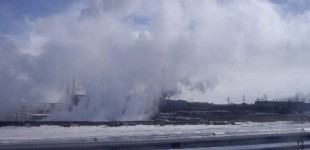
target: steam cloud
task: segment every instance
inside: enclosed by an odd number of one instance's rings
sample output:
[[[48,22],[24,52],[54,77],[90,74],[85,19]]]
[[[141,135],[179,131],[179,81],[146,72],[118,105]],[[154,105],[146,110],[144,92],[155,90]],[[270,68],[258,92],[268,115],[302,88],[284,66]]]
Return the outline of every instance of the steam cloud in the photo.
[[[227,90],[234,80],[241,87],[248,88],[250,92],[256,90],[248,87],[249,83],[255,85],[262,92],[273,92],[276,86],[280,87],[278,95],[292,95],[295,89],[291,89],[278,83],[283,81],[288,84],[293,83],[293,78],[303,81],[309,79],[309,72],[305,71],[308,67],[310,40],[310,13],[306,8],[300,9],[290,8],[291,4],[299,4],[306,1],[287,1],[283,3],[276,3],[269,1],[211,1],[192,1],[162,0],[146,1],[107,0],[103,1],[79,2],[70,7],[64,12],[50,16],[24,20],[25,31],[16,35],[0,35],[0,118],[4,118],[8,114],[19,109],[19,102],[57,102],[68,103],[67,87],[75,78],[77,87],[87,94],[83,102],[70,110],[54,111],[48,119],[55,120],[138,120],[145,119],[153,114],[156,110],[162,91],[169,91],[171,96],[183,96],[190,92],[205,94],[212,91],[224,94],[228,93],[235,94],[241,90]],[[269,84],[263,84],[274,80],[280,81]],[[309,86],[303,84],[297,90]],[[249,97],[254,96],[258,92],[253,92]],[[265,91],[261,89],[270,89]]]

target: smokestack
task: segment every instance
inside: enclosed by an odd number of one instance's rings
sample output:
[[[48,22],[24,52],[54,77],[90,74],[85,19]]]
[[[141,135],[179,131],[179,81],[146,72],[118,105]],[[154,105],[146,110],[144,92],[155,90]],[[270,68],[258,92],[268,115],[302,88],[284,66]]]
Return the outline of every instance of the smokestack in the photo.
[[[243,96],[242,101],[244,105],[245,103],[245,99],[246,101],[244,93]]]

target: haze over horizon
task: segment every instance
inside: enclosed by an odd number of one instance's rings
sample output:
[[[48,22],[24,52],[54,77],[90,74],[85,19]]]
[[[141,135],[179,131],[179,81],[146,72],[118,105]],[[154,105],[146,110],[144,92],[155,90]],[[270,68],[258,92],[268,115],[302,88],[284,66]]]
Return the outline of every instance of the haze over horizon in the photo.
[[[76,1],[48,0],[44,1],[30,0],[26,1],[10,0],[1,0],[0,6],[0,119],[19,107],[19,102],[65,102],[68,98],[66,91],[68,85],[75,78],[79,89],[87,94],[87,100],[70,112],[64,111],[54,112],[50,118],[57,120],[73,119],[84,120],[140,120],[148,117],[153,114],[159,101],[162,91],[167,91],[172,98],[215,103],[227,103],[225,98],[229,97],[233,103],[241,103],[244,93],[248,103],[254,102],[258,96],[268,95],[268,99],[284,98],[298,94],[310,100],[310,28],[310,0],[259,0],[255,1],[239,0],[210,0],[206,1],[166,0],[110,0]]]

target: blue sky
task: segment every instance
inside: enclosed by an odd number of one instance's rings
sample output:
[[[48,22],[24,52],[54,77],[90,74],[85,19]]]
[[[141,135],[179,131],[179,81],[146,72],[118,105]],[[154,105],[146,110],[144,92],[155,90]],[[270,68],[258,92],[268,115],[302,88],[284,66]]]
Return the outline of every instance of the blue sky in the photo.
[[[71,4],[79,2],[78,0],[1,0],[0,3],[0,34],[11,34],[17,33],[23,29],[21,25],[25,18],[32,19],[39,17],[49,16],[56,13],[60,13],[66,10]],[[310,1],[300,0],[269,0],[272,2],[279,5],[281,7],[288,13],[297,13],[302,12],[310,8]],[[147,23],[148,20],[145,18],[132,18],[137,19],[143,24]]]
[[[63,11],[65,11],[68,6],[73,3],[78,1],[70,0],[1,0],[0,3],[0,33],[13,33],[18,32],[20,29],[19,23],[20,25],[24,18],[31,18],[29,19],[40,17],[48,16],[55,13],[60,13]]]

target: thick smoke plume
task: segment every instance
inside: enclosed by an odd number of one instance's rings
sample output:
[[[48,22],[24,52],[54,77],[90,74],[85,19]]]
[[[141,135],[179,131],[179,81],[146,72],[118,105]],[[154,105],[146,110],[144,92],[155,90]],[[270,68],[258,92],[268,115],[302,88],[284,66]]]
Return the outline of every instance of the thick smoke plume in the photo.
[[[59,102],[63,104],[61,109],[54,111],[48,119],[53,120],[139,120],[146,119],[156,112],[158,104],[164,92],[172,96],[185,97],[192,92],[201,95],[214,91],[215,95],[227,96],[224,94],[233,94],[245,92],[238,89],[248,89],[251,96],[255,97],[257,93],[273,92],[280,83],[290,83],[295,75],[303,73],[310,75],[305,69],[309,58],[310,38],[310,14],[307,9],[297,12],[286,6],[292,2],[282,3],[274,3],[270,1],[194,1],[162,0],[146,1],[107,0],[103,1],[78,2],[71,6],[64,12],[44,17],[29,19],[25,19],[23,26],[25,30],[19,34],[11,35],[0,35],[0,117],[3,118],[9,114],[19,110],[19,102]],[[67,109],[71,98],[69,92],[73,84],[79,93],[86,94],[77,106]],[[296,90],[280,86],[278,95],[291,95]],[[237,86],[230,89],[224,87],[230,87],[235,80]],[[297,79],[310,79],[301,74]],[[271,84],[259,85],[275,80],[280,80]],[[308,86],[303,84],[298,90]],[[281,75],[287,73],[291,75]]]

